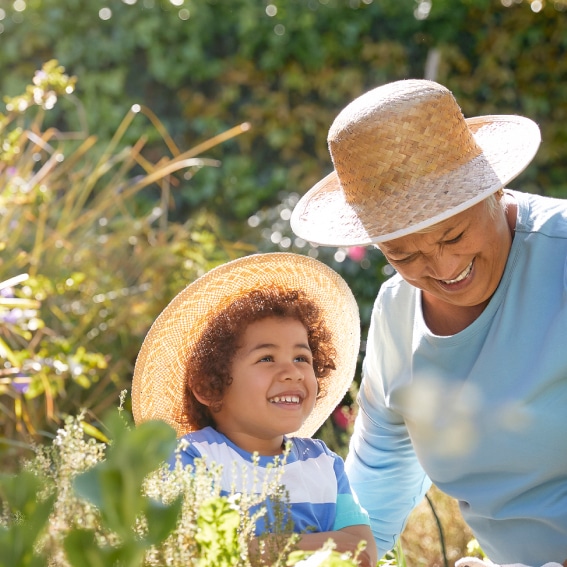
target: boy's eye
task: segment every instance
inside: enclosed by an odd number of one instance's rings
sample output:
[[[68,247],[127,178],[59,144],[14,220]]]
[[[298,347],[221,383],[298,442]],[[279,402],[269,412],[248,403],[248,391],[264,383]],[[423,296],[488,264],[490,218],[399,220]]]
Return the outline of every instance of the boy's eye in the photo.
[[[301,362],[309,364],[312,364],[312,359],[309,355],[305,354],[307,355],[298,355],[294,357],[294,362]],[[266,355],[257,360],[259,361],[257,362],[274,362],[275,358],[271,355]]]

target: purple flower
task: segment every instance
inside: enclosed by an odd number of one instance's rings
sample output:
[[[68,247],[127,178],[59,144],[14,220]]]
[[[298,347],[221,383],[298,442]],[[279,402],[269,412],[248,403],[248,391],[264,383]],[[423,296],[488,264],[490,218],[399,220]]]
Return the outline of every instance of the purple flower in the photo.
[[[11,287],[8,287],[0,289],[0,296],[6,298],[13,298],[14,296],[13,288]]]
[[[30,377],[25,375],[22,373],[18,373],[12,380],[11,384],[14,390],[21,394],[25,394],[29,389],[31,381]]]
[[[3,314],[0,315],[0,318],[6,323],[11,324],[15,324],[21,321],[23,313],[21,309],[16,308],[9,310]]]

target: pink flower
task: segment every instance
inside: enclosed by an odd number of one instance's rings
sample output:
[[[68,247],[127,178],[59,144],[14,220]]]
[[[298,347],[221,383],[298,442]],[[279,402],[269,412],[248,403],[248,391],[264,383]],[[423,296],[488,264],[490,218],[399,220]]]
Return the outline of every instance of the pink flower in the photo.
[[[347,254],[350,259],[356,262],[361,262],[364,258],[366,254],[366,248],[361,246],[353,246],[348,249]]]
[[[336,426],[343,430],[347,430],[354,422],[355,415],[352,407],[346,405],[342,406],[337,406],[332,414],[332,418]]]

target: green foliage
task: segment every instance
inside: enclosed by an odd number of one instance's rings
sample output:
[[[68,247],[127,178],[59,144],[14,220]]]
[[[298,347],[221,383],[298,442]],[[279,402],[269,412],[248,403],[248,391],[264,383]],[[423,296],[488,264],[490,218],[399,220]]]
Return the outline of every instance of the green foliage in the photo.
[[[176,466],[172,469],[162,463],[172,454],[176,443],[174,430],[163,422],[151,421],[134,428],[122,417],[113,412],[105,417],[104,422],[110,438],[108,445],[85,437],[81,424],[83,416],[68,418],[51,445],[36,446],[36,455],[19,474],[0,477],[0,542],[2,546],[0,566],[103,567],[252,567],[247,544],[254,533],[256,514],[250,515],[251,507],[265,501],[267,493],[279,499],[279,479],[277,475],[257,494],[235,494],[220,496],[220,467],[207,469],[205,461],[197,462],[194,469]],[[319,565],[323,567],[354,567],[356,563],[350,555],[335,553],[330,543],[319,553],[289,554],[296,537],[282,534],[283,540],[272,567],[292,565]]]
[[[475,538],[472,538],[467,545],[467,556],[474,556],[478,557],[482,559],[487,559],[486,555]]]
[[[70,563],[76,567],[106,565],[136,566],[141,564],[148,548],[153,545],[159,545],[174,528],[181,508],[181,498],[167,505],[146,497],[142,490],[146,477],[173,453],[176,443],[175,432],[163,422],[147,422],[134,429],[125,428],[120,417],[114,413],[107,422],[113,441],[107,452],[106,459],[75,478],[73,485],[78,496],[90,502],[99,510],[102,528],[116,535],[119,543],[113,546],[99,547],[94,532],[76,528],[70,531],[65,538],[65,550]],[[133,528],[138,517],[145,517],[146,528],[142,538]]]
[[[365,90],[391,80],[424,76],[429,57],[434,49],[442,56],[434,77],[454,90],[468,115],[509,112],[526,114],[541,124],[546,144],[523,179],[530,191],[565,194],[564,148],[565,144],[565,2],[544,1],[540,12],[532,10],[531,1],[502,2],[482,0],[420,2],[415,0],[293,0],[272,3],[253,0],[185,0],[173,3],[166,0],[113,1],[106,6],[93,2],[86,4],[72,0],[29,0],[21,13],[8,6],[2,23],[0,67],[11,71],[0,76],[0,91],[9,94],[22,89],[34,68],[44,61],[55,57],[81,78],[76,92],[87,110],[83,118],[74,103],[55,116],[72,131],[87,127],[107,139],[113,134],[115,125],[134,103],[152,107],[180,146],[193,145],[195,139],[208,138],[231,127],[236,122],[251,122],[252,130],[229,146],[238,157],[226,156],[222,168],[207,170],[190,188],[178,194],[179,213],[183,215],[195,205],[217,208],[237,235],[241,221],[262,207],[273,205],[280,190],[303,192],[331,168],[325,140],[328,127],[340,108]],[[126,135],[132,142],[147,133],[151,142],[160,142],[158,134],[137,121]]]
[[[36,447],[37,455],[20,474],[2,478],[0,496],[5,508],[9,504],[9,516],[0,532],[4,541],[1,565],[11,566],[44,565],[47,557],[54,565],[99,566],[141,566],[149,548],[161,544],[174,528],[180,512],[181,498],[166,503],[147,497],[143,490],[146,477],[172,453],[176,443],[174,430],[162,422],[148,422],[133,430],[115,412],[105,419],[112,440],[106,452],[104,445],[93,440],[85,440],[81,425],[82,417],[68,418],[64,429],[60,430],[53,444]],[[135,528],[143,520],[144,528]]]
[[[152,111],[143,107],[130,109],[110,141],[100,145],[96,137],[65,133],[44,124],[61,96],[68,96],[77,81],[51,60],[33,78],[33,85],[22,95],[6,99],[8,112],[0,117],[0,235],[0,267],[6,279],[0,286],[0,360],[0,427],[3,432],[0,447],[40,435],[61,423],[64,416],[88,407],[87,421],[95,427],[99,416],[117,402],[117,392],[130,381],[132,367],[144,334],[167,301],[188,283],[218,263],[243,253],[221,238],[216,217],[210,212],[197,212],[182,223],[170,220],[175,191],[200,169],[219,165],[218,161],[197,157],[203,152],[243,132],[246,127],[236,127],[187,151],[180,151]],[[162,137],[166,152],[154,164],[144,153],[146,140],[142,138],[130,147],[121,143],[132,122],[145,115]]]
[[[4,513],[9,519],[4,526],[0,521],[0,548],[3,552],[0,556],[0,567],[39,567],[45,563],[34,553],[37,543],[51,512],[54,495],[38,501],[37,495],[42,486],[42,480],[30,472],[25,471],[17,475],[8,475],[4,474],[0,476],[0,502],[4,502]]]
[[[290,553],[288,565],[293,565],[303,567],[356,567],[357,563],[355,559],[349,554],[336,552],[331,541],[320,550],[314,552],[296,551]]]
[[[239,545],[238,530],[240,523],[240,516],[238,511],[226,498],[216,497],[202,503],[199,509],[199,516],[197,522],[198,530],[196,536],[200,559],[200,567],[232,567],[239,556]]]
[[[395,547],[378,561],[378,567],[407,567],[406,557],[405,556],[402,545],[400,539],[396,543]],[[444,557],[445,564],[447,559]]]

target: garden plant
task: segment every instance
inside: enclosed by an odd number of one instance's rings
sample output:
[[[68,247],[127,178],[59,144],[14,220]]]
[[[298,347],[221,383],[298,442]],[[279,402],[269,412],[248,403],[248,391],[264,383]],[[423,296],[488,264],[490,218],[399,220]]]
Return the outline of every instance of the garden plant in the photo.
[[[97,142],[93,137],[66,136],[54,127],[42,129],[44,116],[59,99],[73,92],[75,82],[55,60],[45,64],[23,95],[6,99],[7,114],[0,117],[2,234],[2,269],[14,275],[2,282],[0,353],[2,361],[1,389],[2,467],[0,482],[0,567],[54,566],[175,566],[224,567],[255,564],[247,546],[256,519],[247,510],[273,492],[285,503],[277,479],[258,494],[237,494],[222,498],[215,474],[204,468],[170,470],[162,464],[175,448],[175,431],[161,421],[132,426],[126,389],[118,400],[118,385],[125,383],[134,354],[123,351],[129,335],[141,335],[158,306],[184,278],[195,278],[212,264],[243,252],[219,239],[213,219],[194,218],[182,225],[167,220],[169,190],[181,181],[172,175],[177,171],[219,165],[209,160],[195,157],[197,149],[180,152],[152,113],[145,111],[163,133],[173,156],[153,165],[142,156],[143,141],[117,150],[121,135],[141,109],[133,109],[123,121],[110,145],[90,155]],[[266,550],[274,566],[302,564],[354,567],[355,558],[333,551],[332,543],[315,553],[293,552],[293,538],[283,534]],[[246,130],[240,126],[197,148],[202,150]],[[157,185],[161,208],[151,204],[153,194],[139,195],[150,186]]]
[[[173,292],[219,262],[243,253],[220,237],[214,214],[198,214],[183,223],[169,221],[171,194],[201,167],[218,167],[219,161],[200,157],[198,153],[246,130],[246,125],[237,127],[184,153],[178,149],[149,109],[132,108],[119,126],[113,139],[99,147],[97,137],[59,131],[55,126],[44,128],[45,118],[60,97],[71,95],[76,82],[53,60],[36,73],[24,95],[6,99],[7,114],[0,116],[0,266],[4,276],[0,288],[0,356],[3,362],[0,372],[0,446],[20,447],[28,437],[49,437],[67,415],[89,408],[84,421],[94,428],[103,411],[117,405],[118,392],[129,383],[137,350],[147,328]],[[164,135],[164,155],[154,164],[143,156],[144,137],[132,146],[119,144],[130,123],[146,115]]]
[[[259,564],[249,552],[247,543],[254,533],[254,517],[247,510],[264,499],[267,493],[276,494],[284,501],[275,478],[256,495],[240,494],[220,496],[219,470],[207,469],[204,463],[197,464],[194,471],[179,465],[172,471],[162,464],[174,450],[176,443],[175,431],[163,422],[151,421],[135,427],[116,411],[106,416],[105,422],[112,440],[108,445],[93,438],[85,438],[81,415],[67,418],[52,444],[36,447],[36,457],[25,463],[23,471],[16,475],[0,475],[0,497],[3,503],[3,513],[0,519],[0,567],[23,567],[47,565],[54,567],[125,567],[160,566],[233,567]],[[271,566],[314,565],[333,567],[356,567],[355,558],[334,551],[331,543],[315,553],[292,552],[294,538],[282,535],[267,551]]]

